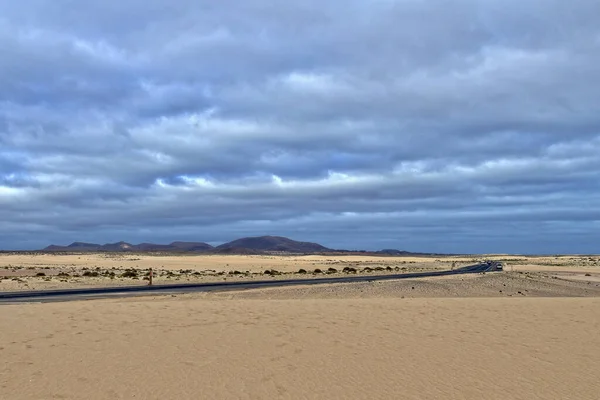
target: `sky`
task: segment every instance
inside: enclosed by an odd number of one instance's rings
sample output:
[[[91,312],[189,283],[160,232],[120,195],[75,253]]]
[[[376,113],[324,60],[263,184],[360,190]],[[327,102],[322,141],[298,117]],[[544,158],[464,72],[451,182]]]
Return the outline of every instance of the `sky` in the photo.
[[[218,244],[244,236],[280,235],[336,248],[373,250],[387,247],[410,251],[457,253],[600,253],[600,2],[596,0],[301,0],[271,1],[142,0],[0,0],[0,249],[34,249],[77,241],[101,243],[121,241],[168,243],[177,239]]]

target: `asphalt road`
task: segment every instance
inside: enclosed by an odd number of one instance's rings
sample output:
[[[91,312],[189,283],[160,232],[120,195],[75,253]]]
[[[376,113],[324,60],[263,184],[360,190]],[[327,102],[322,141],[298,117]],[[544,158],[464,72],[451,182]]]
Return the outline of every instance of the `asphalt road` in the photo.
[[[122,297],[145,295],[163,295],[167,294],[201,292],[235,290],[304,285],[379,281],[468,274],[497,271],[497,263],[488,264],[483,263],[452,270],[370,276],[363,275],[324,278],[269,280],[246,282],[242,281],[232,282],[220,282],[204,283],[133,286],[52,290],[36,291],[0,292],[0,303],[50,302]]]

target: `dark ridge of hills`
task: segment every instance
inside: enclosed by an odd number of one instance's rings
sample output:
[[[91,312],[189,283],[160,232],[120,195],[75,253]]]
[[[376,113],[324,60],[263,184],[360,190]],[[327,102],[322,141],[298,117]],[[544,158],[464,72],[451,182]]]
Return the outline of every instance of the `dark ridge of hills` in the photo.
[[[269,252],[260,250],[254,249],[234,247],[228,247],[224,248],[214,248],[210,253],[217,254],[221,254],[228,255],[226,254],[237,255],[257,255],[266,254]]]
[[[375,253],[391,255],[403,255],[414,254],[412,253],[407,251],[403,251],[395,249],[384,249],[380,250],[375,252]]]
[[[92,243],[74,242],[67,246],[51,245],[43,249],[45,251],[98,251],[102,245]]]
[[[106,244],[101,246],[99,250],[104,251],[110,252],[121,251],[132,251],[133,249],[133,245],[129,243],[121,241],[119,242]]]
[[[135,249],[135,251],[148,252],[158,252],[173,251],[176,249],[169,245],[156,244],[152,243],[141,243],[139,244],[131,247]]]
[[[94,249],[98,248],[102,245],[93,243],[77,242],[73,242],[75,243],[72,243],[68,246],[67,247],[74,249],[88,249],[86,248]]]
[[[42,251],[56,252],[67,251],[73,251],[73,249],[71,249],[67,246],[54,245],[50,245],[41,250]]]
[[[423,256],[433,254],[415,253],[393,249],[385,249],[377,251],[330,249],[317,243],[296,241],[285,237],[275,236],[261,236],[259,237],[244,237],[215,247],[203,242],[193,242],[175,241],[169,244],[142,243],[138,244],[133,244],[122,241],[115,243],[99,244],[80,242],[75,242],[67,246],[51,245],[40,251],[49,252],[134,252],[191,253],[232,254],[254,255],[267,254],[326,254],[349,255],[400,256],[406,255]]]
[[[64,252],[75,251],[90,252],[94,251],[101,252],[209,252],[219,254],[263,254],[267,252],[294,253],[320,253],[334,251],[316,243],[295,241],[288,238],[276,236],[263,236],[259,237],[250,237],[238,239],[215,247],[203,242],[189,242],[177,241],[167,245],[150,243],[133,244],[125,242],[110,243],[102,245],[88,243],[76,242],[66,246],[62,246],[52,245],[47,247],[42,251]]]
[[[216,247],[214,251],[221,252],[233,249],[245,249],[259,251],[279,252],[300,253],[317,253],[330,251],[332,250],[316,243],[296,241],[288,238],[276,236],[262,236],[260,237],[248,237],[235,240]]]
[[[75,242],[67,246],[63,246],[51,245],[43,249],[43,251],[62,252],[67,252],[71,251],[80,252],[205,252],[210,250],[214,247],[204,242],[174,242],[168,245],[149,243],[143,243],[135,245],[122,241],[115,243],[110,243],[102,245],[89,243]]]
[[[212,245],[202,242],[189,242],[175,241],[177,242],[172,242],[169,246],[179,249],[183,251],[209,251],[213,249]]]

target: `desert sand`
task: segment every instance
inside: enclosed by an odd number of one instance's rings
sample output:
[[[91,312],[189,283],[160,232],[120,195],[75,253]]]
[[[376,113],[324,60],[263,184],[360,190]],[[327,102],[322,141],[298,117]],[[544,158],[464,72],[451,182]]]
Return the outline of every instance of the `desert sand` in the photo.
[[[78,287],[133,285],[144,285],[150,268],[154,270],[154,283],[161,284],[188,282],[210,282],[228,280],[252,280],[296,278],[320,276],[324,273],[331,275],[344,275],[344,268],[355,269],[358,273],[379,274],[429,271],[471,265],[483,259],[501,260],[508,272],[535,272],[543,275],[569,279],[589,280],[600,279],[600,256],[563,256],[531,257],[500,255],[490,255],[466,257],[383,257],[352,255],[309,255],[305,256],[249,255],[179,255],[112,253],[96,254],[92,253],[72,254],[0,253],[0,291],[36,290]],[[278,273],[266,275],[264,271],[274,271]],[[301,270],[305,270],[308,274],[297,274]],[[321,271],[314,275],[315,270]]]
[[[442,260],[426,258],[375,257],[355,256],[302,256],[188,255],[114,254],[22,254],[0,254],[0,291],[36,290],[80,287],[138,285],[144,285],[150,268],[153,268],[154,283],[159,284],[190,282],[210,282],[228,280],[247,280],[284,279],[293,276],[298,278],[320,276],[326,273],[330,275],[344,275],[344,268],[358,269],[361,273],[376,274],[425,271],[451,267]],[[307,271],[303,274],[297,274],[301,270]],[[274,271],[268,274],[264,271]]]
[[[147,268],[162,269],[174,271],[182,269],[227,271],[236,269],[254,272],[260,272],[270,268],[276,268],[284,272],[296,271],[300,268],[320,268],[344,264],[350,265],[358,263],[362,265],[402,265],[420,263],[435,264],[439,266],[446,264],[445,260],[428,257],[384,257],[345,255],[322,256],[318,255],[285,256],[269,255],[209,255],[205,254],[195,255],[164,255],[120,253],[86,253],[80,254],[24,253],[0,254],[0,267],[45,268],[57,269],[72,267],[100,268],[104,269],[117,268]],[[460,258],[459,262],[472,262],[472,258]]]
[[[3,399],[351,399],[597,399],[600,387],[600,298],[364,298],[261,300],[255,292],[254,299],[188,295],[184,296],[0,306],[0,391]]]
[[[55,303],[0,305],[0,398],[4,400],[65,399],[461,399],[558,399],[597,400],[600,392],[600,286],[595,261],[558,263],[553,259],[541,264],[526,260],[505,272],[379,282],[312,286]],[[23,277],[33,285],[48,277]],[[435,259],[427,267],[419,263],[418,268],[441,268]],[[98,277],[96,284],[119,281]],[[0,284],[23,285],[5,278]],[[285,264],[277,258],[276,268],[284,270]],[[316,261],[340,265],[340,260]],[[61,272],[74,266],[58,266]]]

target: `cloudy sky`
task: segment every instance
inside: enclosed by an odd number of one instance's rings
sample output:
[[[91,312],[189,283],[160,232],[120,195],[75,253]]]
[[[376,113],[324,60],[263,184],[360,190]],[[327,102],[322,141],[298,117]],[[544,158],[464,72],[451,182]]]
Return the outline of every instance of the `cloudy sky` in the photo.
[[[318,242],[334,248],[368,249],[395,248],[413,251],[457,252],[600,253],[600,2],[596,0],[301,0],[272,1],[128,0],[0,0],[0,249],[32,249],[79,240],[92,242],[193,240],[220,243],[244,236],[270,234]]]

